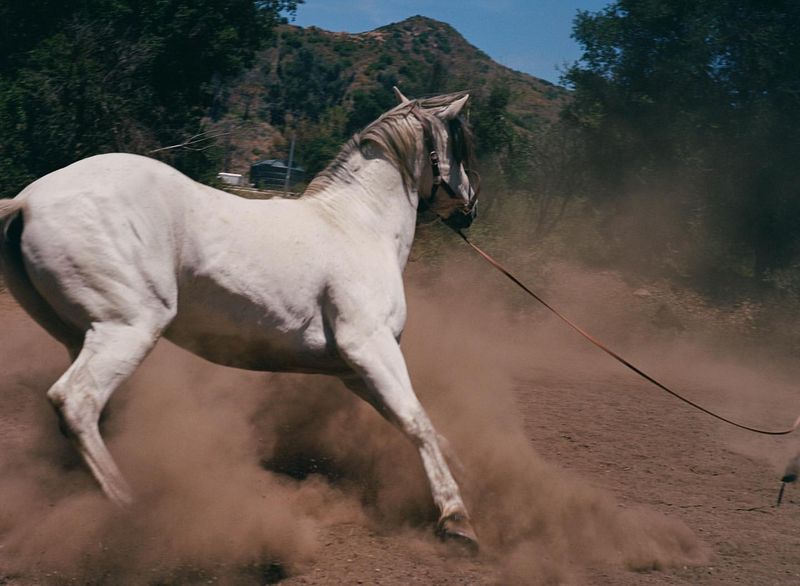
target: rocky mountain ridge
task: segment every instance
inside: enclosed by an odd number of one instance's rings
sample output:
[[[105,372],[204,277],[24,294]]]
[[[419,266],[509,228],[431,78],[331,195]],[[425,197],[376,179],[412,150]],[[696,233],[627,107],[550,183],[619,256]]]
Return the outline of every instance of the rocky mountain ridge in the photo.
[[[500,65],[470,43],[450,25],[422,16],[414,17],[359,34],[331,32],[314,27],[305,28],[289,25],[280,27],[271,45],[260,52],[251,67],[233,83],[220,85],[209,123],[210,128],[224,135],[225,171],[246,172],[250,163],[263,158],[286,158],[293,134],[297,139],[297,160],[313,172],[322,167],[346,139],[395,103],[391,88],[395,84],[411,97],[466,90],[473,94],[473,109],[482,107],[487,101],[493,88],[502,87],[508,94],[507,114],[513,129],[522,133],[536,132],[555,120],[569,96],[566,90],[551,83]]]

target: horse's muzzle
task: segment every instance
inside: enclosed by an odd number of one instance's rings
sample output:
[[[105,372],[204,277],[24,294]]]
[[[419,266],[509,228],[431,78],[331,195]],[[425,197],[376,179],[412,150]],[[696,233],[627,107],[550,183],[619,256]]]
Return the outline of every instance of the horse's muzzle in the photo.
[[[447,218],[443,220],[446,225],[456,230],[464,229],[469,227],[477,216],[477,202],[475,202],[466,209],[460,209],[455,211]]]

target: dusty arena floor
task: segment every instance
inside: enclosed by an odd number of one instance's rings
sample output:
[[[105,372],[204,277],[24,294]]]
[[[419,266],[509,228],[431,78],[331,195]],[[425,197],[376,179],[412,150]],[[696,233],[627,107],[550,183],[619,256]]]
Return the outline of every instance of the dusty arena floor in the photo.
[[[788,486],[783,506],[774,508],[782,465],[800,449],[800,436],[761,438],[711,420],[640,381],[473,264],[465,261],[432,276],[427,268],[409,267],[409,327],[403,342],[417,392],[462,462],[457,474],[483,546],[476,558],[437,542],[433,536],[434,514],[415,452],[396,431],[337,384],[324,378],[247,373],[213,366],[162,342],[131,381],[115,395],[103,424],[104,435],[140,499],[130,511],[116,511],[102,497],[66,442],[46,401],[44,392],[66,366],[66,354],[3,293],[0,301],[0,585],[25,586],[36,584],[398,584],[794,585],[800,582],[800,486]],[[790,425],[800,409],[797,381],[800,365],[762,347],[750,352],[728,349],[726,335],[697,334],[685,326],[665,330],[643,320],[653,299],[611,276],[565,273],[549,278],[546,290],[578,319],[655,374],[695,399],[751,424],[779,427]]]

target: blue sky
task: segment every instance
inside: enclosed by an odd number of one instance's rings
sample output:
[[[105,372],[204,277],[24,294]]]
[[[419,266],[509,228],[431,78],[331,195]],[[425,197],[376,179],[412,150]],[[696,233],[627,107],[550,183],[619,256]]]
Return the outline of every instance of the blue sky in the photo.
[[[308,0],[298,8],[295,24],[306,27],[315,26],[331,31],[364,32],[418,14],[446,22],[458,30],[467,40],[504,65],[556,83],[559,79],[559,68],[580,58],[580,48],[570,37],[573,18],[578,10],[598,11],[609,4],[610,0]]]

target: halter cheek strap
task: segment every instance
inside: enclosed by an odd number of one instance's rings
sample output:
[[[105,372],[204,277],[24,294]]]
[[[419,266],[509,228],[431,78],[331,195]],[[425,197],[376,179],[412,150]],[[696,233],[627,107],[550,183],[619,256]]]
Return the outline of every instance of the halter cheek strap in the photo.
[[[432,186],[430,195],[421,201],[421,207],[424,209],[430,209],[435,200],[436,194],[440,186],[441,186],[451,199],[462,200],[461,196],[457,194],[447,181],[443,181],[440,170],[438,153],[434,147],[432,137],[432,132],[426,121],[422,122],[424,132],[425,144],[429,151],[429,159],[432,175]],[[479,175],[474,171],[467,171],[468,177],[473,174],[476,178],[476,187],[472,188],[472,181],[470,181],[470,185],[472,193],[470,199],[467,203],[462,205],[458,211],[464,215],[468,216],[473,215],[476,208],[480,182]]]
[[[442,181],[439,165],[439,160],[438,153],[434,150],[432,150],[429,155],[429,159],[432,172],[432,189],[429,198],[429,200],[433,201],[437,192],[441,185],[451,198],[458,198],[458,197],[448,183]]]

